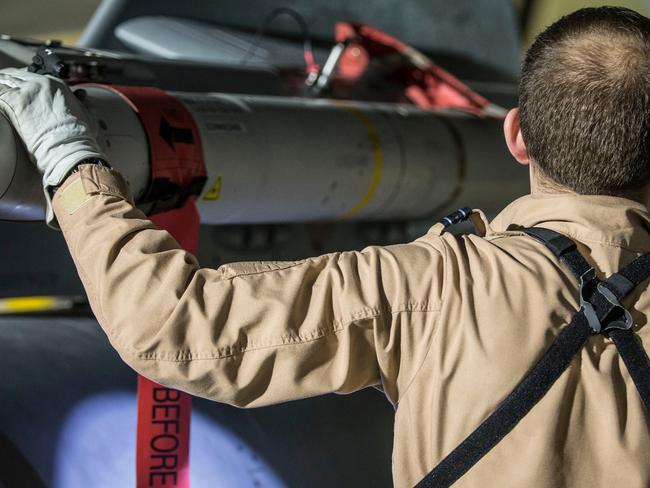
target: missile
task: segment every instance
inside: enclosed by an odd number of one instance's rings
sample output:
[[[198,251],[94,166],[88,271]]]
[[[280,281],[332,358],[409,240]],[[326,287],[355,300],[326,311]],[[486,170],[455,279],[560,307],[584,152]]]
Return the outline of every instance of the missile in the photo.
[[[143,117],[131,101],[111,85],[87,85],[85,102],[97,126],[98,140],[112,166],[125,176],[138,204],[151,200],[152,168],[156,165],[153,136],[163,141],[173,152],[192,144],[199,148],[205,167],[205,184],[194,192],[203,224],[241,224],[349,220],[408,220],[437,217],[459,206],[482,207],[488,214],[495,213],[514,198],[528,192],[528,173],[513,163],[503,140],[500,117],[482,117],[451,110],[424,110],[408,105],[272,96],[239,95],[218,93],[150,92],[148,104],[156,105],[158,97],[173,98],[191,117],[195,130],[176,124],[173,113],[154,119]],[[40,178],[7,119],[0,117],[0,220],[42,220],[44,208]]]

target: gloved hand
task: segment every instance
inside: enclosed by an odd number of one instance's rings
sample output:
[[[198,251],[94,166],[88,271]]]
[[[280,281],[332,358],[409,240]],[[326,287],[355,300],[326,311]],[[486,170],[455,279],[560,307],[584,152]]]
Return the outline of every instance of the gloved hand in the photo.
[[[85,159],[92,158],[105,158],[96,140],[94,125],[82,104],[64,82],[53,77],[40,75],[14,68],[0,69],[0,111],[8,118],[23,141],[28,153],[42,174],[47,206],[47,223],[52,225],[54,218],[51,206],[50,188],[60,185],[74,166]]]

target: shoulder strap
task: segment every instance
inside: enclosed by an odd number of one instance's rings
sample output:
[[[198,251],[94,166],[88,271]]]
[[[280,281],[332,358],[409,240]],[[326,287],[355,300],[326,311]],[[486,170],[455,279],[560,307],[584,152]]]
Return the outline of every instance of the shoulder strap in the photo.
[[[612,339],[633,380],[646,409],[646,414],[650,416],[650,360],[639,338],[634,332],[630,323],[630,327],[618,327],[610,329],[609,334]],[[644,254],[614,275],[603,284],[617,297],[625,296],[627,287],[634,288],[650,276],[650,254]]]
[[[594,270],[580,253],[572,240],[554,231],[540,228],[524,229],[527,234],[543,242],[572,272],[580,282],[580,310],[560,333],[554,342],[539,361],[488,418],[475,429],[468,437],[417,484],[416,488],[449,487],[454,483],[506,436],[546,393],[568,367],[573,358],[592,334],[610,330],[602,329],[602,324],[623,323],[628,329],[616,329],[613,335],[624,335],[623,341],[632,354],[628,355],[630,363],[642,367],[632,366],[641,373],[635,374],[630,371],[638,388],[650,413],[650,404],[645,400],[650,398],[650,364],[643,348],[639,346],[645,357],[645,367],[637,347],[631,344],[625,333],[631,337],[631,318],[619,301],[640,283],[650,276],[650,255],[643,255],[600,286]],[[608,298],[602,294],[603,288],[611,294]],[[644,393],[639,386],[639,382],[644,384]],[[628,359],[623,358],[629,370]]]
[[[571,270],[578,280],[588,272],[593,269],[590,265],[578,250],[575,242],[569,238],[552,230],[543,228],[529,228],[522,231],[541,242],[558,258]]]
[[[637,388],[646,410],[646,415],[650,415],[650,360],[637,335],[628,330],[613,330],[609,334],[616,346],[618,351],[626,366]]]

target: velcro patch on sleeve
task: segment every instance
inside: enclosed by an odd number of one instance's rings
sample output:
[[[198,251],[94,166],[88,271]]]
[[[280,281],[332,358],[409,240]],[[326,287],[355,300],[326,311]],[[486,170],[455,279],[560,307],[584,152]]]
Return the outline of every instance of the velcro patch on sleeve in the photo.
[[[70,215],[72,215],[88,201],[90,197],[84,189],[81,179],[77,178],[74,182],[57,192],[57,196],[62,209]]]

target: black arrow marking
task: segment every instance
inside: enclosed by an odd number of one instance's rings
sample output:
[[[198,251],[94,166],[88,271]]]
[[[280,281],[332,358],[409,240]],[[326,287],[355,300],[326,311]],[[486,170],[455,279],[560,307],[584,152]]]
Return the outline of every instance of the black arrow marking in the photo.
[[[159,134],[175,152],[175,144],[178,143],[193,144],[194,142],[193,133],[191,129],[180,128],[171,126],[163,115],[160,122],[160,130]]]

